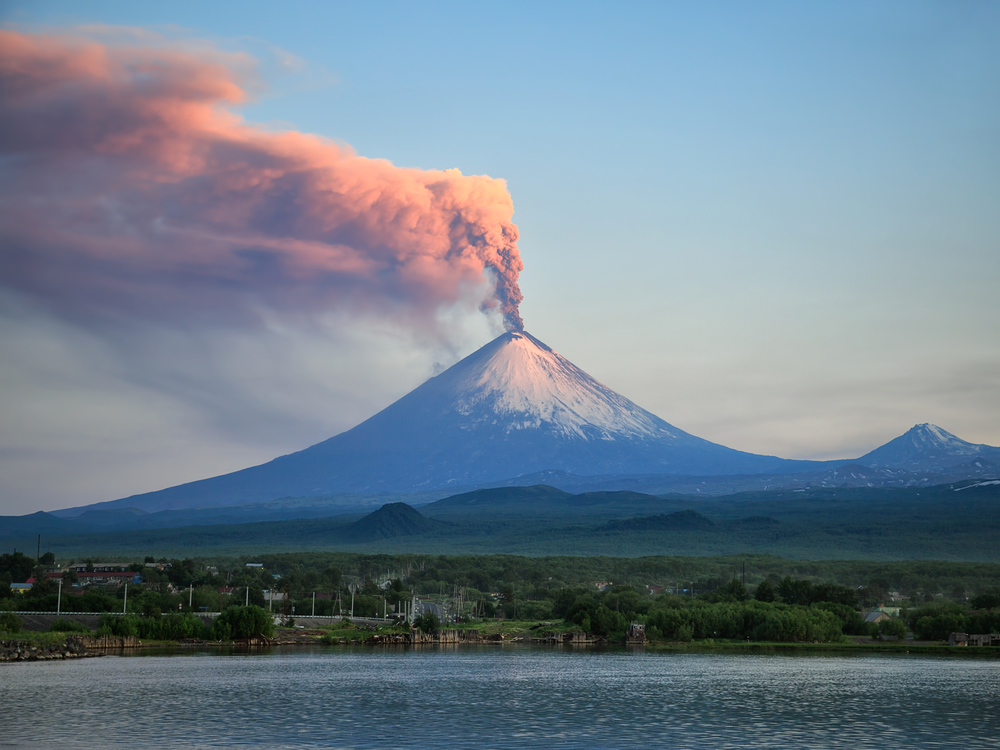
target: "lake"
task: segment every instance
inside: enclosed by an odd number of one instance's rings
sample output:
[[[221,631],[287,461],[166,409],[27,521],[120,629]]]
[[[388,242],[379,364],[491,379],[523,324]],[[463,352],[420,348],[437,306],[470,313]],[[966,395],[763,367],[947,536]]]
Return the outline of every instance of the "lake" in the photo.
[[[1000,748],[1000,660],[911,656],[660,654],[617,650],[576,652],[558,649],[462,646],[420,649],[278,648],[259,653],[111,656],[72,662],[0,664],[0,747],[89,747],[570,748]]]

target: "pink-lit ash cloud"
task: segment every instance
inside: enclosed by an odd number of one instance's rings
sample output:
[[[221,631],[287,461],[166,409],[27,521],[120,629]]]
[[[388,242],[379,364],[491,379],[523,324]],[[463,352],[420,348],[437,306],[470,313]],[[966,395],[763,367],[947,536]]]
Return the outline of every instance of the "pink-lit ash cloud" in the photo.
[[[201,49],[102,43],[72,35],[47,36],[0,31],[0,284],[75,319],[208,316],[237,323],[252,322],[262,308],[299,314],[338,310],[387,315],[416,326],[433,326],[436,312],[477,292],[481,307],[502,313],[506,329],[520,330],[518,274],[522,270],[511,198],[503,180],[446,171],[400,168],[387,161],[356,156],[348,147],[301,132],[273,132],[245,123],[231,108],[246,100],[254,63],[244,56]]]

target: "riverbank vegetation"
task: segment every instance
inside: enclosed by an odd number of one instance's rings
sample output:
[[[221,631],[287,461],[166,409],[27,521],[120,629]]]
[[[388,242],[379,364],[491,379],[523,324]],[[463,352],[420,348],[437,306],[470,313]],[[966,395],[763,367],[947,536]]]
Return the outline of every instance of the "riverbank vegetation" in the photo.
[[[648,640],[676,642],[709,639],[780,642],[833,642],[845,636],[901,638],[909,631],[921,640],[945,640],[950,632],[1000,632],[1000,564],[940,562],[798,561],[766,556],[692,558],[662,556],[645,558],[383,555],[300,553],[245,558],[145,559],[125,561],[141,582],[115,588],[91,586],[74,589],[67,571],[62,592],[41,566],[33,569],[37,579],[30,590],[0,601],[0,631],[21,626],[16,612],[62,612],[59,628],[78,628],[73,612],[104,612],[97,633],[151,640],[227,640],[270,636],[275,618],[285,622],[310,616],[372,618],[411,613],[416,627],[428,631],[443,627],[477,627],[506,622],[545,623],[549,631],[574,629],[608,640],[622,639],[632,622],[643,625]],[[890,614],[873,624],[862,614],[880,608]],[[9,568],[26,566],[24,555],[4,556]],[[208,626],[198,612],[223,613]]]
[[[247,606],[233,605],[225,609],[210,623],[190,613],[181,613],[152,617],[145,617],[134,613],[121,616],[109,614],[103,615],[96,635],[108,635],[162,641],[198,640],[222,642],[255,638],[271,638],[274,634],[273,618],[263,608],[253,605]]]

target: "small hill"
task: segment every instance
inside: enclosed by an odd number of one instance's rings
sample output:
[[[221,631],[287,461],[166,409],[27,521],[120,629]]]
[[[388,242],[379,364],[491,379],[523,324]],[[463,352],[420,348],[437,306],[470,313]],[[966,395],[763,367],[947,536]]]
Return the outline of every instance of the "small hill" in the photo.
[[[77,530],[71,523],[45,512],[39,511],[35,513],[21,516],[0,516],[0,538],[11,537],[29,537],[38,534],[68,534]]]
[[[148,514],[143,509],[129,508],[112,508],[104,510],[88,510],[73,519],[74,523],[81,527],[86,527],[96,530],[100,530],[116,528],[120,529],[139,528],[139,519]]]
[[[406,503],[398,502],[385,505],[343,529],[342,535],[354,541],[372,541],[421,534],[437,530],[445,526],[445,524],[427,518]]]
[[[556,504],[567,506],[577,497],[568,492],[545,485],[538,485],[527,487],[505,487],[477,490],[453,496],[429,504],[423,507],[425,512],[435,513],[473,509],[487,509],[494,511],[502,509],[513,510],[531,506],[535,507]]]
[[[711,520],[694,510],[685,510],[672,513],[626,519],[618,519],[610,521],[602,526],[599,530],[610,531],[676,531],[709,530],[716,526]]]

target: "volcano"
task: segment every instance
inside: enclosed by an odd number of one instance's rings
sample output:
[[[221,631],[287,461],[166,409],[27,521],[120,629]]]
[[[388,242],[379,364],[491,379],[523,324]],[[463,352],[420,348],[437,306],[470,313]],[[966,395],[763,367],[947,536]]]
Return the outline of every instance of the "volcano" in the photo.
[[[873,467],[883,467],[913,471],[931,471],[935,472],[961,470],[969,476],[975,476],[976,462],[990,473],[991,466],[987,462],[1000,463],[1000,448],[986,445],[970,443],[935,425],[925,423],[916,425],[902,435],[858,459],[858,463]]]
[[[309,448],[245,470],[102,504],[153,510],[249,504],[278,498],[350,493],[371,495],[384,492],[403,493],[473,486],[546,470],[558,470],[580,475],[657,474],[711,475],[797,472],[819,467],[819,462],[795,461],[737,451],[685,433],[605,386],[527,332],[507,332],[356,427]]]

